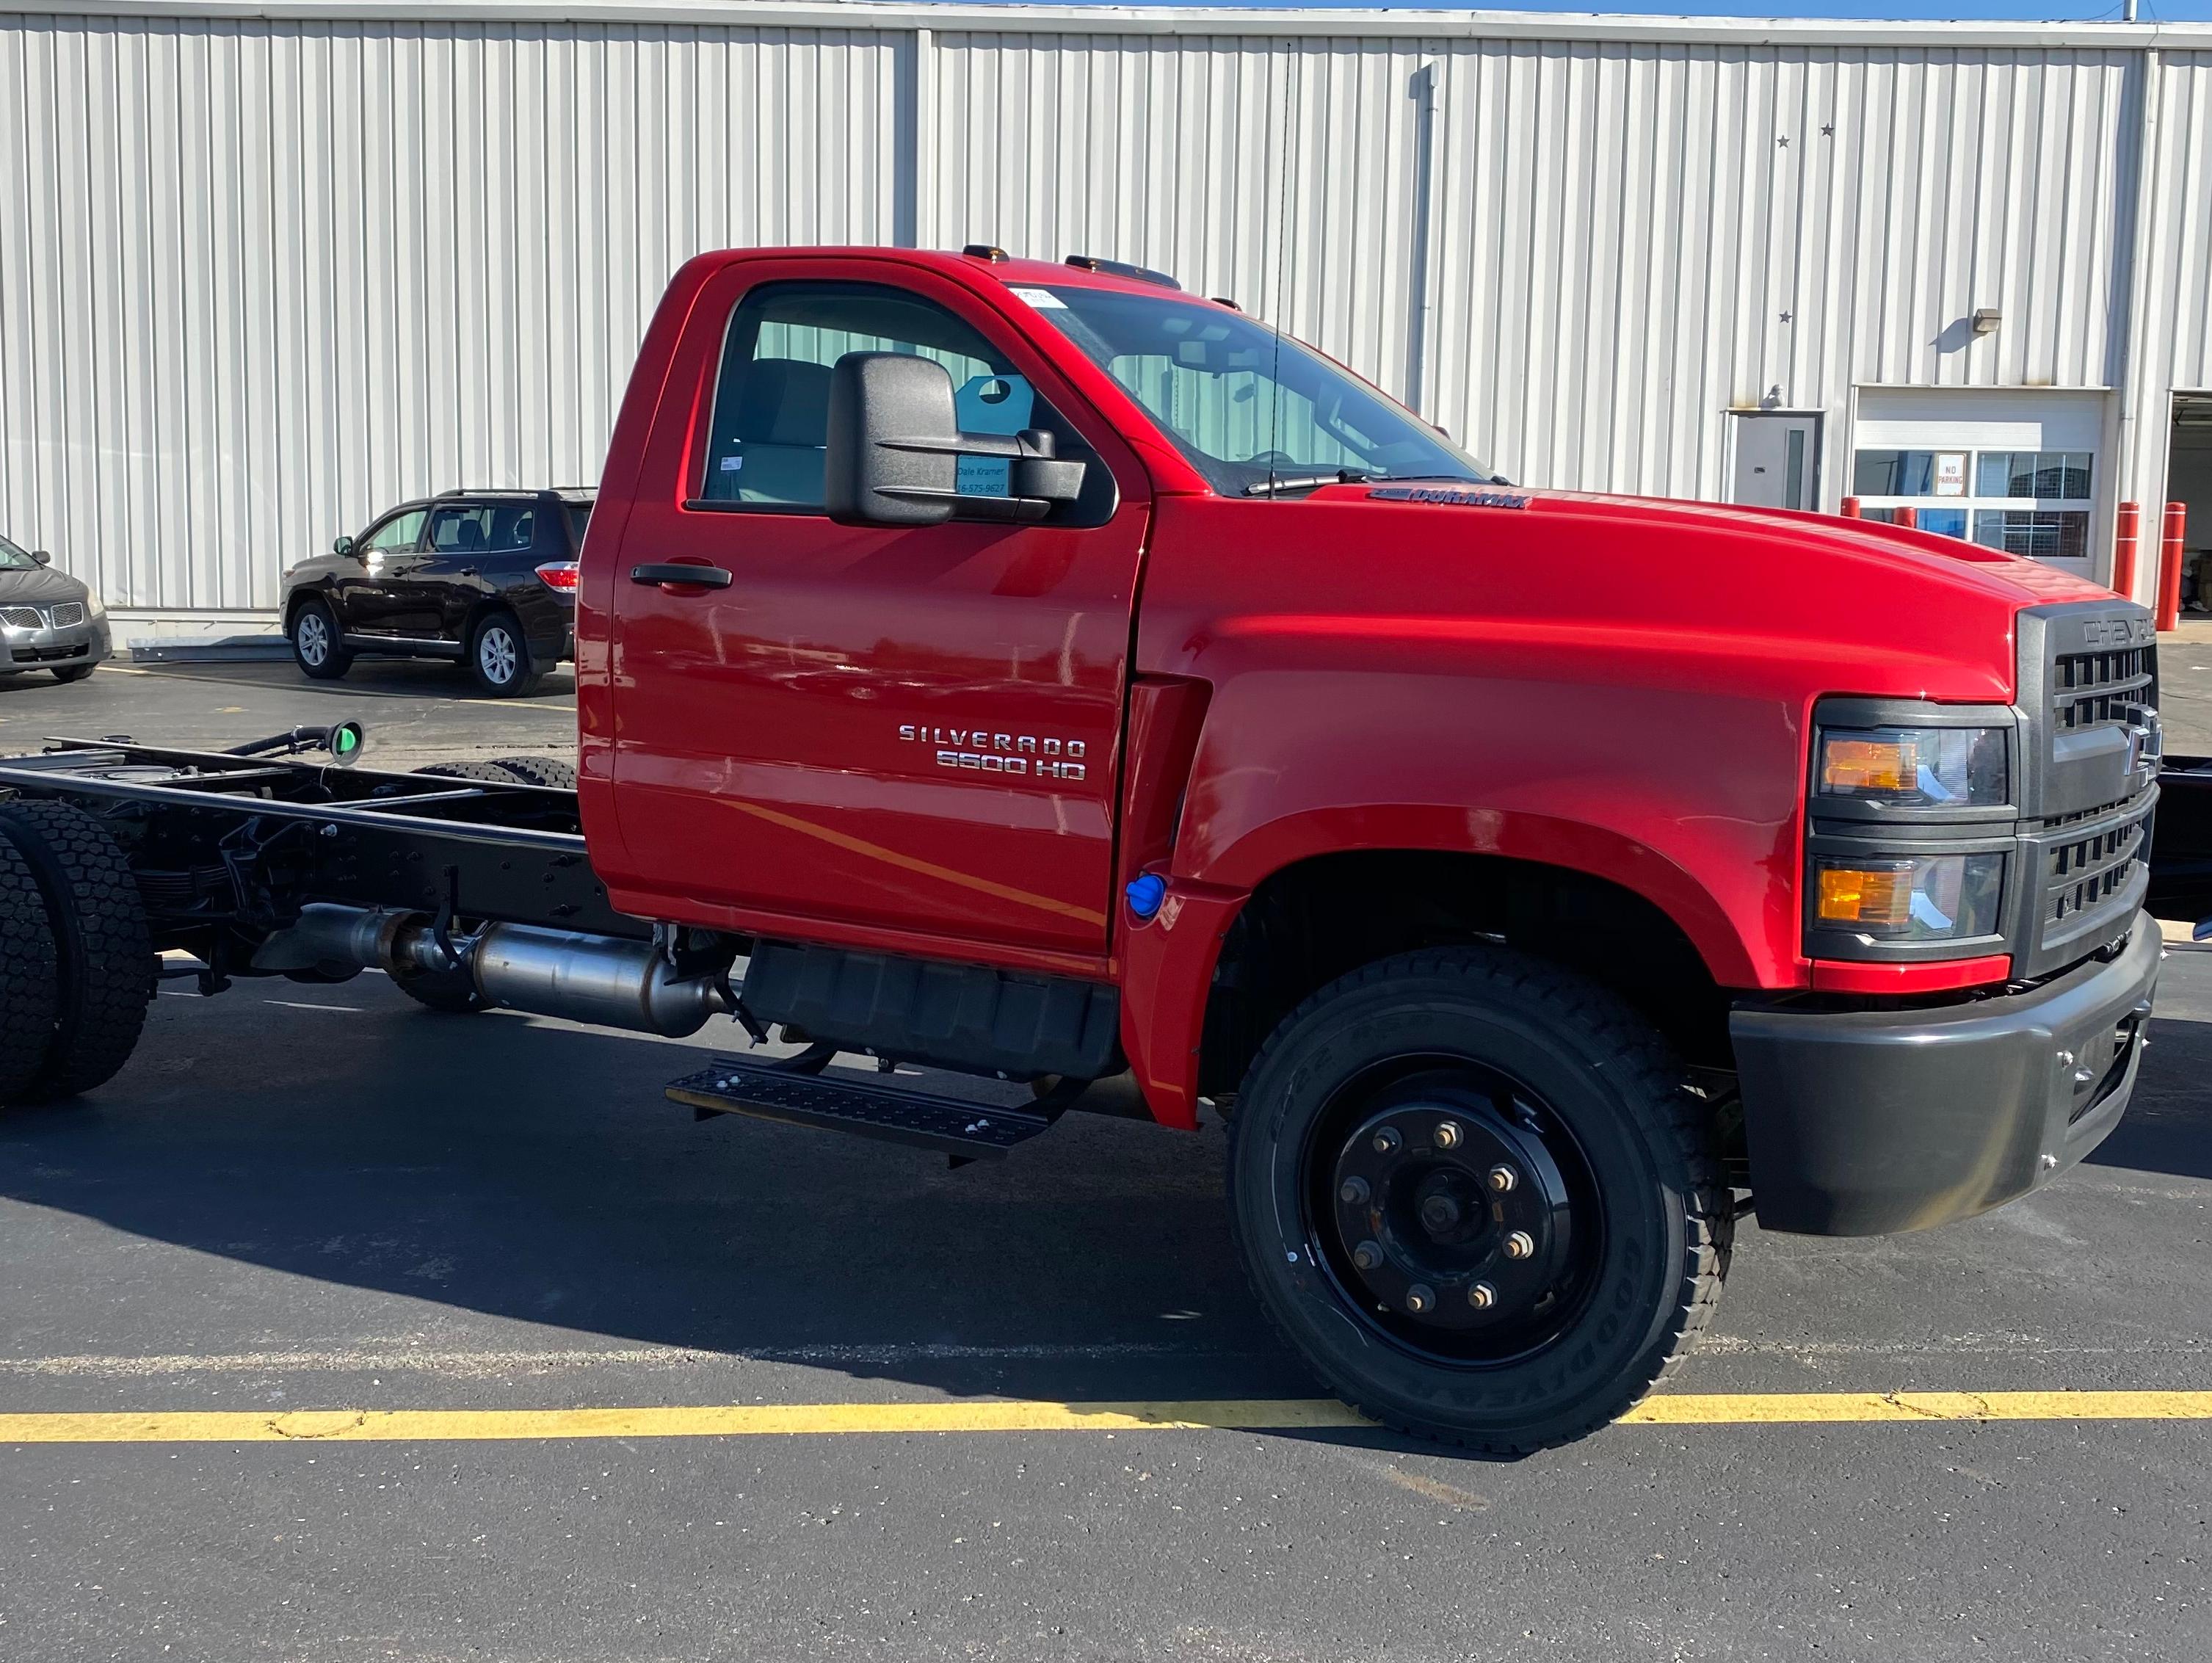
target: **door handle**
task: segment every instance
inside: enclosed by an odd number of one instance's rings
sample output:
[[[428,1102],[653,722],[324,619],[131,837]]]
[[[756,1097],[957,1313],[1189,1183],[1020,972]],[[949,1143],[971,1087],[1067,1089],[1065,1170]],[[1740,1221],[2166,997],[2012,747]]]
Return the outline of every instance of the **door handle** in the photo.
[[[471,567],[465,567],[459,570],[457,576],[466,578],[471,578],[477,576],[477,569]]]
[[[630,572],[630,582],[645,586],[688,586],[711,588],[728,588],[732,582],[732,574],[726,569],[711,564],[673,563],[647,563],[634,566]]]

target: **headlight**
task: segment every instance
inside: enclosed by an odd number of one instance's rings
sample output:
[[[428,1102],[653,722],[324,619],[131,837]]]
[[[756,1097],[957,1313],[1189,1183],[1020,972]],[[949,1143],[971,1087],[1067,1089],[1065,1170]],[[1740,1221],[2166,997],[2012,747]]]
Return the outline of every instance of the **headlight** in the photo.
[[[1995,728],[1886,728],[1820,731],[1814,787],[1817,795],[1916,807],[1968,807],[2005,803],[2008,797],[2006,729]]]
[[[1821,858],[1815,862],[1814,915],[1819,926],[1847,929],[1887,942],[1936,941],[1990,935],[1997,932],[2002,891],[2003,856],[1983,853],[1895,858]]]
[[[89,618],[94,619],[103,618],[106,615],[106,609],[102,599],[98,591],[87,588],[87,612]]]

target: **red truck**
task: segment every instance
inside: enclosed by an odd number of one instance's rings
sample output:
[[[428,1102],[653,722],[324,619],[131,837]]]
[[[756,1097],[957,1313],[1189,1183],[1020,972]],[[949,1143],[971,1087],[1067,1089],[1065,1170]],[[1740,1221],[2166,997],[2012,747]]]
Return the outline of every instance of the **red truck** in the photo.
[[[1857,521],[1519,488],[1328,358],[1157,274],[1080,256],[1055,265],[975,248],[743,250],[687,264],[658,308],[620,411],[584,551],[577,617],[580,779],[479,766],[443,777],[348,768],[358,729],[300,729],[234,755],[81,740],[0,766],[6,1015],[0,1098],[49,1098],[99,1084],[127,1057],[156,974],[335,980],[374,968],[437,1010],[509,1008],[673,1035],[721,1016],[799,1048],[720,1058],[669,1087],[679,1102],[900,1140],[963,1160],[1001,1154],[1075,1108],[1227,1124],[1228,1190],[1243,1264],[1267,1312],[1329,1387],[1394,1428],[1495,1452],[1522,1452],[1591,1432],[1643,1395],[1709,1317],[1745,1209],[1771,1229],[1838,1234],[1914,1231],[2020,1197],[2096,1146],[2128,1104],[2162,948],[2143,904],[2160,751],[2150,618],[2101,588],[1969,543]],[[913,1092],[838,1057],[1028,1084],[965,1097]]]

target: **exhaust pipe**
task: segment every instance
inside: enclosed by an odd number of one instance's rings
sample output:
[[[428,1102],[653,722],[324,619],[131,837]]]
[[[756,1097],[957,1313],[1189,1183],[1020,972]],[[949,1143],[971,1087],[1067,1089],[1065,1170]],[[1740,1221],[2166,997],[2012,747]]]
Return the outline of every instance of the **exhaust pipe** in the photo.
[[[465,968],[487,1003],[546,1016],[675,1038],[694,1033],[712,1016],[735,1008],[723,976],[679,978],[654,943],[507,923],[493,923],[455,944],[459,966],[437,938],[430,918],[420,912],[311,903],[294,925],[270,937],[253,955],[253,968],[265,972],[313,971],[326,975],[375,967],[398,977]]]

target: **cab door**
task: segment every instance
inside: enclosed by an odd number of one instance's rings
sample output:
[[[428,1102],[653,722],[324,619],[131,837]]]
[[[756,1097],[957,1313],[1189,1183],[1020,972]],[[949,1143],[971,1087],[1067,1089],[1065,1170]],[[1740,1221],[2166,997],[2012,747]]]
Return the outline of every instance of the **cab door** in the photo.
[[[393,512],[357,539],[351,560],[343,561],[333,583],[333,598],[343,633],[387,635],[394,632],[396,584],[416,557],[428,513],[424,507],[410,506]]]
[[[607,874],[617,888],[664,899],[668,913],[763,930],[820,929],[826,936],[1102,957],[1107,947],[1118,749],[1134,594],[1150,496],[1142,469],[1016,332],[957,284],[909,269],[887,285],[880,264],[811,261],[738,265],[710,283],[692,312],[652,435],[614,576],[611,665],[613,800],[628,870]],[[1036,526],[963,522],[900,530],[837,526],[822,509],[830,369],[846,351],[917,351],[945,365],[965,420],[1048,428],[1090,467],[1085,496]],[[961,472],[963,491],[1003,492],[987,466]],[[665,566],[699,570],[699,582],[671,581]]]

